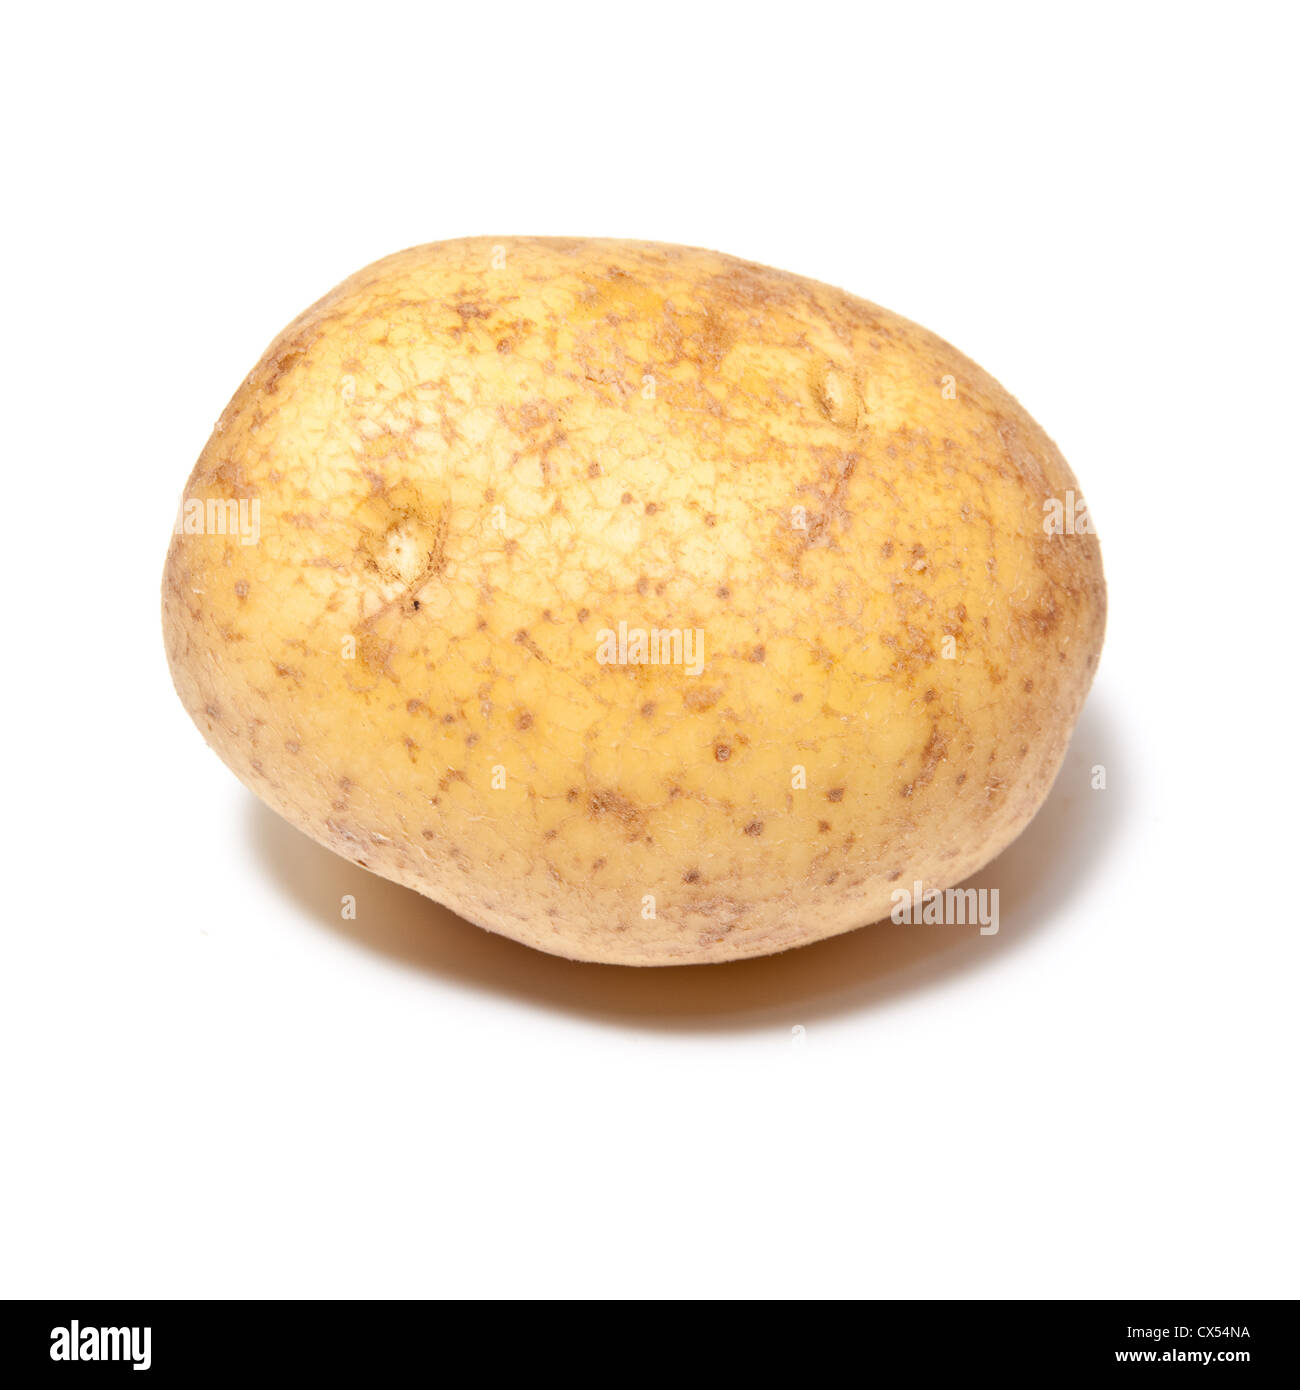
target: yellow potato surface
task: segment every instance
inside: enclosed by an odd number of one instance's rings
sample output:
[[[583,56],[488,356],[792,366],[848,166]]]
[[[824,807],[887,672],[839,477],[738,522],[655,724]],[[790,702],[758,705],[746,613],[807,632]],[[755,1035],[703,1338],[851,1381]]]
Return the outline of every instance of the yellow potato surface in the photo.
[[[234,395],[191,475],[164,571],[165,641],[178,694],[214,750],[271,807],[335,852],[524,944],[580,960],[652,965],[736,960],[810,943],[889,915],[898,888],[954,886],[998,854],[1028,823],[1049,790],[1098,661],[1106,611],[1101,559],[1077,482],[1052,441],[1000,385],[941,339],[892,313],[826,285],[711,252],[639,241],[482,237],[412,248],[366,267],[283,331]]]

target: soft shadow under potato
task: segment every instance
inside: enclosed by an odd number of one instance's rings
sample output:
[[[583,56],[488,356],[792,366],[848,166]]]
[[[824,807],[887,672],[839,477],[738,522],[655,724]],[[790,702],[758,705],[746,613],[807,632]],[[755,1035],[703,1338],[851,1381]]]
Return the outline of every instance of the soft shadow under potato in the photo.
[[[858,1010],[929,987],[958,972],[989,964],[1051,924],[1055,912],[1094,871],[1125,820],[1127,800],[1122,781],[1105,790],[1091,789],[1091,768],[1119,763],[1116,726],[1095,693],[1081,717],[1060,774],[1044,806],[1019,840],[965,885],[1000,890],[1000,931],[983,937],[975,927],[897,925],[887,920],[788,953],[726,964],[651,968],[578,963],[550,956],[475,927],[437,903],[361,869],[318,845],[250,796],[247,832],[259,857],[276,883],[320,922],[359,946],[448,981],[604,1021],[681,1031],[748,1028],[811,1022]],[[357,918],[344,921],[340,907],[343,895],[356,897]]]

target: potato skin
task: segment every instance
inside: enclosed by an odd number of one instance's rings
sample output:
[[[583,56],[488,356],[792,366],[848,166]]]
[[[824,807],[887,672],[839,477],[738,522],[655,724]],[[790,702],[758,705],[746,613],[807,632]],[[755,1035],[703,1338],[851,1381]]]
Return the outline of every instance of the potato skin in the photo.
[[[553,238],[476,238],[411,248],[360,270],[281,333],[235,394],[192,473],[184,497],[258,502],[260,537],[174,535],[163,578],[164,633],[176,688],[198,727],[230,768],[277,812],[341,855],[529,946],[580,960],[652,965],[723,961],[771,953],[834,935],[888,915],[896,886],[949,887],[977,871],[1021,832],[1047,795],[1094,672],[1104,633],[1105,588],[1095,535],[1045,533],[1044,504],[1080,490],[1056,446],[1010,395],[977,366],[930,332],[838,289],[712,252],[651,243]],[[620,625],[701,631],[704,667],[599,663],[598,635]]]

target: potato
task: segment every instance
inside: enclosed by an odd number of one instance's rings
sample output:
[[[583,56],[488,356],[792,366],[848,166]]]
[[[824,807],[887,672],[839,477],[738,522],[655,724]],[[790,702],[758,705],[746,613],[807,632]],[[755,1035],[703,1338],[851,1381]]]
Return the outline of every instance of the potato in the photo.
[[[178,694],[218,755],[271,807],[335,852],[522,943],[579,960],[648,965],[727,961],[781,951],[887,916],[903,887],[949,888],[989,862],[1024,829],[1050,788],[1099,658],[1106,606],[1100,554],[1077,483],[1054,444],[1005,389],[927,330],[835,288],[712,252],[637,241],[480,237],[408,249],[358,272],[289,325],[235,393],[190,477],[163,578],[165,641]]]

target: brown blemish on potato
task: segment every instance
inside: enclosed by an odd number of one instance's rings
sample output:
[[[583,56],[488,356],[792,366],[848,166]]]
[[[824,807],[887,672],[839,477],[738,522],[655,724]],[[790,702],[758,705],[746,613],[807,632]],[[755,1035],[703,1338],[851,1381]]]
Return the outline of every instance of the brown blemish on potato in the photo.
[[[267,365],[267,374],[263,384],[263,390],[266,395],[273,395],[277,391],[282,380],[294,366],[306,356],[312,340],[310,335],[298,339],[282,347],[271,356]]]
[[[588,812],[595,819],[611,819],[620,825],[629,841],[639,838],[646,832],[646,815],[628,798],[613,790],[601,790],[590,794],[587,803]]]
[[[529,651],[531,655],[542,662],[546,662],[547,658],[526,630],[520,629],[515,633],[514,641]]]
[[[921,755],[921,767],[916,777],[899,791],[902,798],[910,798],[916,789],[927,785],[932,779],[939,763],[945,757],[948,744],[948,737],[938,724],[934,724]]]
[[[697,713],[706,712],[714,707],[723,693],[722,687],[694,687],[687,688],[682,697],[683,702],[690,711]]]
[[[832,424],[844,430],[853,431],[865,424],[867,412],[859,379],[851,367],[834,363],[827,359],[819,359],[813,363],[809,373],[809,381],[814,402],[821,415]]]
[[[385,639],[368,627],[359,632],[356,642],[356,656],[359,663],[372,673],[396,680],[396,675],[391,663],[397,648],[396,642],[391,639]]]

